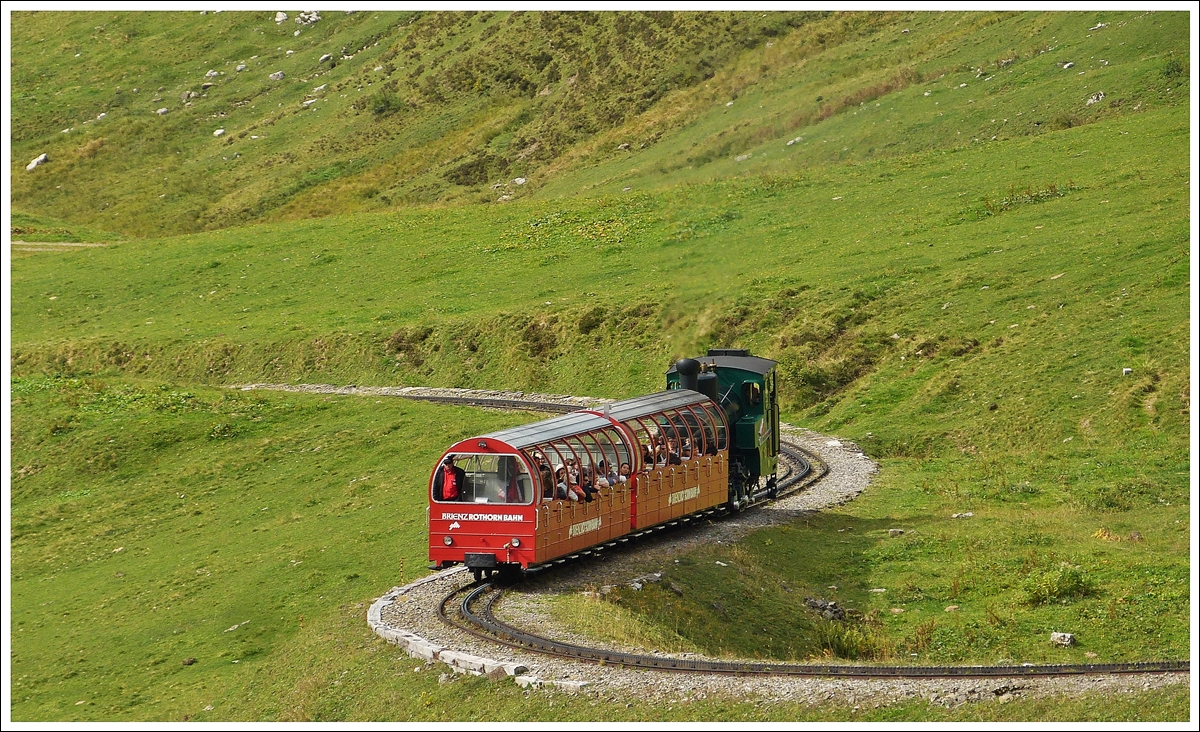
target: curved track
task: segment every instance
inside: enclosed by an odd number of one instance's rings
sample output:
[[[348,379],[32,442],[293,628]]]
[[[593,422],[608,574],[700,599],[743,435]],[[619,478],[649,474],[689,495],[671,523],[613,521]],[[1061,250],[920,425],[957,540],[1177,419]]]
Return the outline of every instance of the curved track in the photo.
[[[800,664],[742,661],[712,661],[628,653],[588,647],[557,641],[530,633],[498,620],[494,613],[494,606],[506,589],[497,582],[487,580],[475,582],[453,591],[443,598],[438,608],[438,616],[445,624],[482,639],[519,649],[592,663],[639,669],[746,676],[789,676],[863,678],[992,678],[1149,673],[1190,673],[1190,661],[1169,661],[1102,664],[1074,664],[999,666],[911,666]],[[778,478],[775,490],[760,489],[751,496],[751,505],[792,493],[825,475],[825,468],[819,458],[781,439],[781,462],[787,469]],[[408,399],[497,409],[565,413],[580,409],[580,405],[531,399],[421,395],[405,395]],[[689,519],[682,519],[636,533],[634,537],[687,523]],[[558,560],[539,571],[544,571],[578,557],[574,556]],[[581,553],[589,554],[617,543],[612,542]],[[709,515],[720,510],[715,509],[690,518]],[[481,609],[474,608],[486,597]],[[457,606],[449,609],[461,595]]]
[[[1040,676],[1190,672],[1189,661],[1138,662],[1134,663],[1029,665],[1015,666],[906,666],[801,664],[737,661],[715,661],[635,654],[587,647],[553,640],[521,630],[496,619],[493,608],[505,590],[502,586],[490,581],[479,581],[455,590],[447,595],[439,605],[438,614],[442,621],[474,636],[518,649],[599,664],[651,670],[735,675],[870,678],[918,678],[983,677],[1002,678]],[[448,610],[458,596],[464,596],[455,608]],[[481,610],[474,609],[486,595]]]

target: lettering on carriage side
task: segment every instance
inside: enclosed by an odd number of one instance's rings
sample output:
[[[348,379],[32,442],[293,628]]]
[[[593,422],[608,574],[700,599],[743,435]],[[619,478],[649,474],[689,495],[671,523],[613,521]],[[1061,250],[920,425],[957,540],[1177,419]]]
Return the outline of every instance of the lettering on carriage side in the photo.
[[[441,516],[441,520],[462,521],[483,521],[506,522],[519,522],[524,520],[524,517],[520,514],[478,513],[458,513],[444,512]]]
[[[601,517],[588,520],[575,524],[570,527],[569,534],[571,538],[600,529],[601,525]]]
[[[669,505],[673,505],[682,502],[699,497],[700,493],[700,488],[699,486],[672,493],[669,497]]]

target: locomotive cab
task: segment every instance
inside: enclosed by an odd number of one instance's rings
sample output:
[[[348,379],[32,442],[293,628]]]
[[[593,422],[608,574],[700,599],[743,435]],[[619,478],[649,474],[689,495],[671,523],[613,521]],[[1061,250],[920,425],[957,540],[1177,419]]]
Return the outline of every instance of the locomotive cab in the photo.
[[[689,389],[709,395],[724,410],[731,432],[729,506],[735,510],[743,508],[757,491],[764,490],[773,495],[775,489],[779,444],[779,415],[776,386],[777,370],[775,361],[751,355],[747,349],[709,349],[706,356],[693,359],[681,359],[666,372],[667,389]]]

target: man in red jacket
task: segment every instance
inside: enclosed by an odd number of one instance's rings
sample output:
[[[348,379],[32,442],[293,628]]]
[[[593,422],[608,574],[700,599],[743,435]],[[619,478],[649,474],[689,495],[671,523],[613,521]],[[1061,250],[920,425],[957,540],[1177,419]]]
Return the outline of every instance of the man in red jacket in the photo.
[[[434,477],[433,484],[433,492],[435,500],[442,501],[462,501],[465,488],[466,478],[465,471],[454,464],[454,455],[447,455]]]

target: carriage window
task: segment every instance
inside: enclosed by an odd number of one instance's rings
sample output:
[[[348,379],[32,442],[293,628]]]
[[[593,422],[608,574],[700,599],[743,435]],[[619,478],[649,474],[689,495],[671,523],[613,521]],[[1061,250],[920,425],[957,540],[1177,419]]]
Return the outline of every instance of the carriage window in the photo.
[[[452,457],[450,470],[444,464],[437,467],[433,480],[434,499],[442,501],[483,504],[526,504],[533,498],[533,484],[530,475],[522,462],[512,455],[459,455]]]

